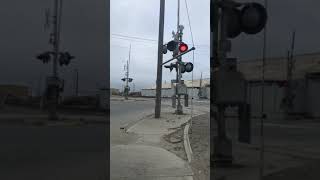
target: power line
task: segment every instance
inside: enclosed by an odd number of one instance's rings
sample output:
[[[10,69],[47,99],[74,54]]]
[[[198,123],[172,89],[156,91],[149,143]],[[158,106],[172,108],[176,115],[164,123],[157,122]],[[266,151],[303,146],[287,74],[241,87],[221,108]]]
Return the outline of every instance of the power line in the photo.
[[[143,43],[149,44],[152,45],[150,44],[155,45],[157,44],[153,42],[148,41],[150,42],[146,41],[144,41],[136,39],[132,39],[120,37],[111,37],[114,38],[124,40],[131,42],[134,42]]]
[[[147,41],[158,42],[156,41],[158,40],[145,38],[132,36],[117,34],[112,34],[110,35],[121,37],[133,39],[135,39]]]
[[[267,43],[267,26],[265,26],[263,34],[263,47],[262,52],[263,50],[262,57],[262,78],[261,97],[261,106],[260,133],[260,154],[259,158],[260,162],[259,167],[259,176],[260,180],[264,179],[263,178],[264,172],[264,159],[265,161],[264,152],[265,148],[264,135],[264,103],[265,97],[264,99],[265,83],[265,67]],[[267,12],[268,10],[268,1],[266,0],[264,0],[264,4],[266,9]]]
[[[194,41],[192,29],[191,24],[189,13],[189,8],[188,7],[187,0],[185,0],[186,10],[188,19],[189,27],[191,35],[191,38],[193,46],[194,46]]]
[[[118,34],[113,34],[111,35],[116,36],[112,38],[117,38],[127,40],[132,40],[132,39],[136,40],[149,41],[154,42],[155,45],[157,42],[157,40],[153,39],[144,38],[140,37],[130,36]],[[193,35],[190,20],[189,14],[188,12],[188,17],[190,32],[191,32],[192,42],[190,43],[184,42],[189,45],[191,44],[198,47],[206,47],[210,48],[210,45],[208,44],[194,44]]]

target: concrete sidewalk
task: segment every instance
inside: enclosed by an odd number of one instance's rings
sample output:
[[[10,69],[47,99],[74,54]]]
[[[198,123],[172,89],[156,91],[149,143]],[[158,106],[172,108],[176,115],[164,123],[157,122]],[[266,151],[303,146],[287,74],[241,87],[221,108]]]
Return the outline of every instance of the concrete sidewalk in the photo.
[[[175,109],[168,107],[162,107],[161,118],[157,119],[154,118],[154,114],[151,114],[142,119],[137,123],[126,129],[127,134],[137,135],[138,139],[134,144],[122,145],[118,145],[111,147],[111,163],[116,165],[111,166],[111,179],[130,179],[134,180],[138,179],[151,180],[193,180],[193,172],[188,162],[171,152],[165,149],[162,144],[164,136],[175,132],[189,122],[190,118],[190,109],[186,108],[184,109],[185,115],[177,115],[173,113]],[[203,113],[196,110],[192,113],[199,114]],[[116,154],[118,156],[112,156],[112,154]]]

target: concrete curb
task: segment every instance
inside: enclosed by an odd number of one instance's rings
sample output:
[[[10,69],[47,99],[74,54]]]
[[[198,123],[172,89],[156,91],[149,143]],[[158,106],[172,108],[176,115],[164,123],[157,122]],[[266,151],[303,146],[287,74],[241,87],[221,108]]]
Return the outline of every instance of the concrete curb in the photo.
[[[193,154],[189,138],[189,130],[191,126],[190,127],[191,120],[192,116],[186,125],[184,129],[184,144],[185,150],[189,164],[192,160]],[[196,116],[193,116],[193,118],[197,116],[199,116],[205,114],[203,113],[199,113],[201,114],[197,114]]]
[[[143,117],[136,121],[127,123],[121,126],[120,129],[124,131],[126,133],[128,133],[130,128],[137,124],[141,121],[142,121],[146,118],[148,117],[152,117],[153,115],[154,114],[150,114],[144,113]]]
[[[192,151],[189,138],[189,133],[190,123],[187,123],[184,129],[184,147],[187,157],[189,164],[192,160],[192,153],[193,155]]]

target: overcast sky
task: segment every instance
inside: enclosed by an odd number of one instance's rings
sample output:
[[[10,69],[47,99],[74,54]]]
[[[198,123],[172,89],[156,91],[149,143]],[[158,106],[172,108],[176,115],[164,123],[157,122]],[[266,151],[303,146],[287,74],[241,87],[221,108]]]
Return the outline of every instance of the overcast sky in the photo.
[[[128,58],[129,44],[131,43],[132,47],[131,62],[131,72],[136,88],[150,87],[155,84],[156,77],[157,55],[157,43],[148,41],[136,40],[128,40],[129,38],[120,38],[114,34],[152,39],[157,40],[158,34],[159,6],[159,0],[111,0],[111,86],[121,88],[122,84],[121,79],[124,75],[123,66]],[[268,6],[269,18],[267,27],[267,56],[285,56],[286,52],[290,45],[291,33],[293,29],[296,29],[296,49],[295,53],[303,53],[316,52],[320,51],[319,35],[320,29],[320,16],[318,9],[320,2],[316,0],[268,0]],[[202,71],[204,77],[209,77],[209,21],[210,17],[209,0],[187,0],[188,3],[192,29],[196,48],[194,63],[194,78],[199,78]],[[232,52],[229,56],[238,57],[240,60],[261,58],[262,55],[263,33],[250,36],[243,34],[233,40]],[[165,33],[164,42],[171,40],[171,31],[176,29],[177,0],[166,0]],[[185,1],[181,0],[181,24],[185,26],[184,34],[184,38],[187,43],[191,43],[191,39],[188,21],[186,14]],[[175,77],[175,73],[170,73],[168,69],[163,69],[163,80],[168,82]],[[184,57],[184,61],[192,61],[191,54]],[[184,75],[184,79],[191,79],[191,74]],[[168,59],[170,55],[165,55],[164,60]],[[265,3],[261,0],[257,0],[256,2]],[[240,0],[243,2],[249,2],[245,0]]]
[[[156,0],[111,0],[111,86],[121,88],[123,83],[121,79],[124,75],[124,64],[128,58],[130,42],[132,47],[130,71],[132,77],[134,78],[135,88],[138,89],[154,85],[156,80],[157,56],[157,46],[159,18],[159,9],[160,1]],[[209,25],[210,16],[209,0],[193,1],[187,0],[190,16],[191,26],[193,33],[194,41],[196,48],[194,62],[194,78],[199,78],[202,71],[204,77],[209,77]],[[172,41],[172,31],[177,29],[177,1],[171,0],[166,0],[164,42]],[[180,22],[184,27],[184,34],[183,38],[185,43],[192,45],[191,35],[187,15],[185,1],[181,0],[181,17]],[[163,80],[168,82],[175,77],[175,70],[170,73],[169,69],[163,69]],[[137,40],[126,38],[119,38],[118,34],[128,36],[138,37],[150,39],[154,39],[156,41]],[[182,58],[184,62],[192,62],[192,52]],[[164,61],[169,59],[172,55],[169,51],[164,57]],[[182,78],[191,79],[191,73],[185,73]]]
[[[0,20],[2,24],[0,30],[0,53],[1,57],[0,66],[0,83],[21,83],[31,85],[36,90],[40,78],[44,81],[45,76],[51,74],[52,65],[44,64],[35,59],[35,54],[52,49],[48,43],[50,31],[43,31],[45,9],[53,6],[53,0],[30,0],[26,1],[16,0],[8,0],[0,2]],[[122,83],[121,79],[124,75],[123,67],[128,56],[130,42],[132,46],[131,63],[131,74],[137,89],[154,85],[156,78],[157,54],[158,23],[159,17],[159,0],[111,0],[110,16],[111,20],[110,64],[111,86],[116,87],[121,87]],[[67,90],[72,91],[74,70],[78,67],[80,74],[80,91],[87,91],[94,89],[99,85],[105,85],[108,77],[107,65],[108,61],[107,53],[108,46],[106,25],[108,12],[105,0],[64,0],[61,40],[61,49],[69,52],[77,58],[67,67],[60,68],[60,74],[66,81]],[[290,44],[291,29],[296,29],[296,53],[320,52],[319,36],[320,28],[320,15],[318,11],[320,5],[320,1],[314,0],[269,0],[269,11],[267,45],[268,43],[267,56],[284,56]],[[202,71],[205,78],[209,76],[209,21],[210,17],[209,0],[187,0],[189,7],[190,18],[196,49],[194,63],[194,78],[199,78]],[[260,58],[262,54],[262,33],[252,36],[241,35],[233,41],[233,51],[231,55],[242,59]],[[171,32],[176,29],[177,0],[166,0],[165,33],[164,43],[171,40]],[[183,39],[191,45],[191,39],[189,26],[186,13],[185,1],[181,0],[181,24],[185,26]],[[175,72],[170,73],[168,69],[163,69],[163,80],[168,82],[175,77]],[[152,39],[150,41],[121,39],[116,34]],[[183,61],[192,61],[192,53],[183,57]],[[185,73],[184,78],[191,79],[191,74]],[[164,55],[164,60],[169,59],[171,54]]]
[[[0,65],[0,83],[21,84],[26,84],[34,87],[33,90],[37,91],[38,81],[44,82],[45,76],[52,74],[52,64],[42,64],[39,60],[35,59],[36,54],[53,49],[48,43],[50,30],[44,32],[45,12],[45,8],[50,8],[53,13],[53,0],[30,0],[26,1],[18,0],[9,0],[0,2],[0,20],[1,24],[0,33],[0,54],[1,58]],[[107,8],[104,0],[68,0],[63,2],[63,10],[61,36],[61,50],[69,52],[77,58],[68,66],[59,68],[59,72],[66,82],[66,91],[70,93],[72,90],[74,82],[74,69],[78,68],[80,73],[79,78],[80,92],[88,91],[96,89],[97,84],[106,85],[107,73],[107,56],[106,52],[107,46],[107,15]]]

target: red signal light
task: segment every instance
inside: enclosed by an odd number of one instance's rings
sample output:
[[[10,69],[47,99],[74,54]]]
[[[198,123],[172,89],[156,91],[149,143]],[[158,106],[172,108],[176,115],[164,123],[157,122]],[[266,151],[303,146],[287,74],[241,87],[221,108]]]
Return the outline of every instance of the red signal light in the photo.
[[[179,46],[179,51],[182,53],[187,51],[188,49],[188,45],[184,43],[181,43]]]

